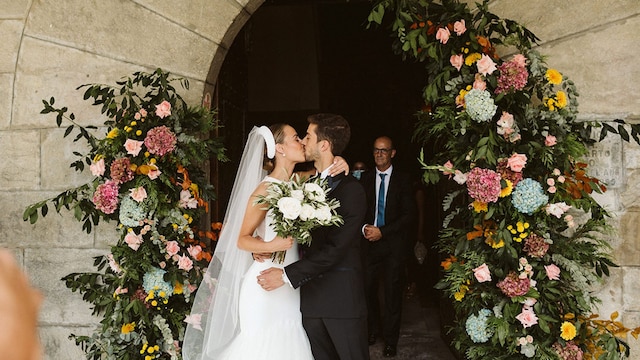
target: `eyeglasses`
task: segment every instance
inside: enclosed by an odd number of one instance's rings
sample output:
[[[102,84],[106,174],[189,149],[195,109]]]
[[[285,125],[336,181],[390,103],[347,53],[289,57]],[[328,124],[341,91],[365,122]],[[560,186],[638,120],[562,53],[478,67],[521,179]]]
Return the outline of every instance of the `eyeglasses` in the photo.
[[[378,149],[380,148],[374,148],[373,151],[374,154],[380,153],[381,154],[387,154],[391,152],[393,150],[391,149],[384,148]]]

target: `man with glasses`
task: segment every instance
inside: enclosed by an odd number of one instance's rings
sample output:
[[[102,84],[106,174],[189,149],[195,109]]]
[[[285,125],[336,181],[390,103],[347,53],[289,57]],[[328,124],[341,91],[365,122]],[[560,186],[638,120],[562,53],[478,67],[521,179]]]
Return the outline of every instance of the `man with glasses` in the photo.
[[[402,307],[404,258],[407,252],[407,231],[410,227],[415,211],[415,199],[412,192],[412,185],[409,174],[393,169],[392,160],[397,153],[389,136],[381,136],[375,140],[373,150],[375,170],[363,174],[362,181],[367,197],[367,213],[362,231],[364,237],[367,242],[366,278],[365,283],[367,294],[369,338],[369,344],[373,345],[380,334],[386,344],[383,353],[385,357],[396,357],[400,327]],[[381,312],[378,296],[378,285],[382,282],[383,288],[384,306]]]

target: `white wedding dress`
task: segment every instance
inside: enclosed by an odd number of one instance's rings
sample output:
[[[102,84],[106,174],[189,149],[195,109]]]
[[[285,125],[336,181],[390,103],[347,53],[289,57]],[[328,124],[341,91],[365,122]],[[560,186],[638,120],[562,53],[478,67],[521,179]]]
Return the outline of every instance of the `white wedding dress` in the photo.
[[[283,264],[274,263],[270,259],[263,262],[254,261],[243,278],[240,290],[239,311],[240,332],[222,353],[219,359],[234,360],[313,360],[307,335],[302,325],[302,318],[300,310],[300,302],[299,289],[293,289],[290,285],[286,284],[273,291],[266,291],[257,283],[257,277],[261,271],[273,267],[281,268],[300,259],[295,241],[293,246],[288,250]],[[269,213],[257,229],[257,233],[261,238],[269,240],[274,238],[276,234],[270,226],[272,218]],[[264,181],[280,181],[267,176]]]

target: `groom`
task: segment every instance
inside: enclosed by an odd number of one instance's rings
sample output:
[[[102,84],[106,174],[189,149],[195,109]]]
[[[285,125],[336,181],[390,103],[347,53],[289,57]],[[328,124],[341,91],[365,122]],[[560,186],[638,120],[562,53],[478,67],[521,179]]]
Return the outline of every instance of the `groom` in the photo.
[[[312,232],[312,242],[300,260],[281,269],[273,267],[262,272],[257,281],[267,290],[272,290],[284,285],[296,288],[301,287],[301,310],[303,317],[303,324],[309,338],[315,360],[369,360],[367,337],[367,314],[363,283],[363,275],[360,246],[360,229],[366,213],[366,196],[363,188],[356,179],[342,173],[328,179],[331,190],[328,196],[340,200],[340,207],[336,210],[345,222],[342,226],[320,227]],[[350,138],[350,128],[348,123],[342,116],[330,114],[318,114],[309,116],[307,133],[302,142],[305,147],[305,158],[313,163],[321,177],[325,177],[335,155],[339,155],[345,148]]]

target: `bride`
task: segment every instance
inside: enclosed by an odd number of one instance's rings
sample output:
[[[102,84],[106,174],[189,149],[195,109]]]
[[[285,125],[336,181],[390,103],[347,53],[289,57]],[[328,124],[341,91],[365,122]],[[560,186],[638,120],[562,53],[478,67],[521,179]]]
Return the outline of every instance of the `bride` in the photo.
[[[305,161],[304,148],[294,128],[285,124],[276,124],[269,127],[254,127],[248,137],[232,191],[224,222],[224,226],[212,260],[199,288],[190,315],[184,320],[188,323],[183,346],[183,360],[241,360],[245,359],[294,360],[313,359],[309,343],[303,326],[300,310],[299,290],[286,285],[275,291],[267,292],[260,287],[256,279],[260,271],[273,267],[283,267],[299,259],[297,244],[291,237],[283,238],[275,234],[270,225],[272,219],[264,209],[253,205],[256,195],[265,195],[270,183],[290,180],[295,164]],[[269,260],[253,261],[251,253],[268,253],[287,250],[284,264],[273,263]],[[265,177],[263,167],[265,143],[267,156],[274,161],[273,170]],[[340,172],[347,165],[342,159],[333,172]]]

